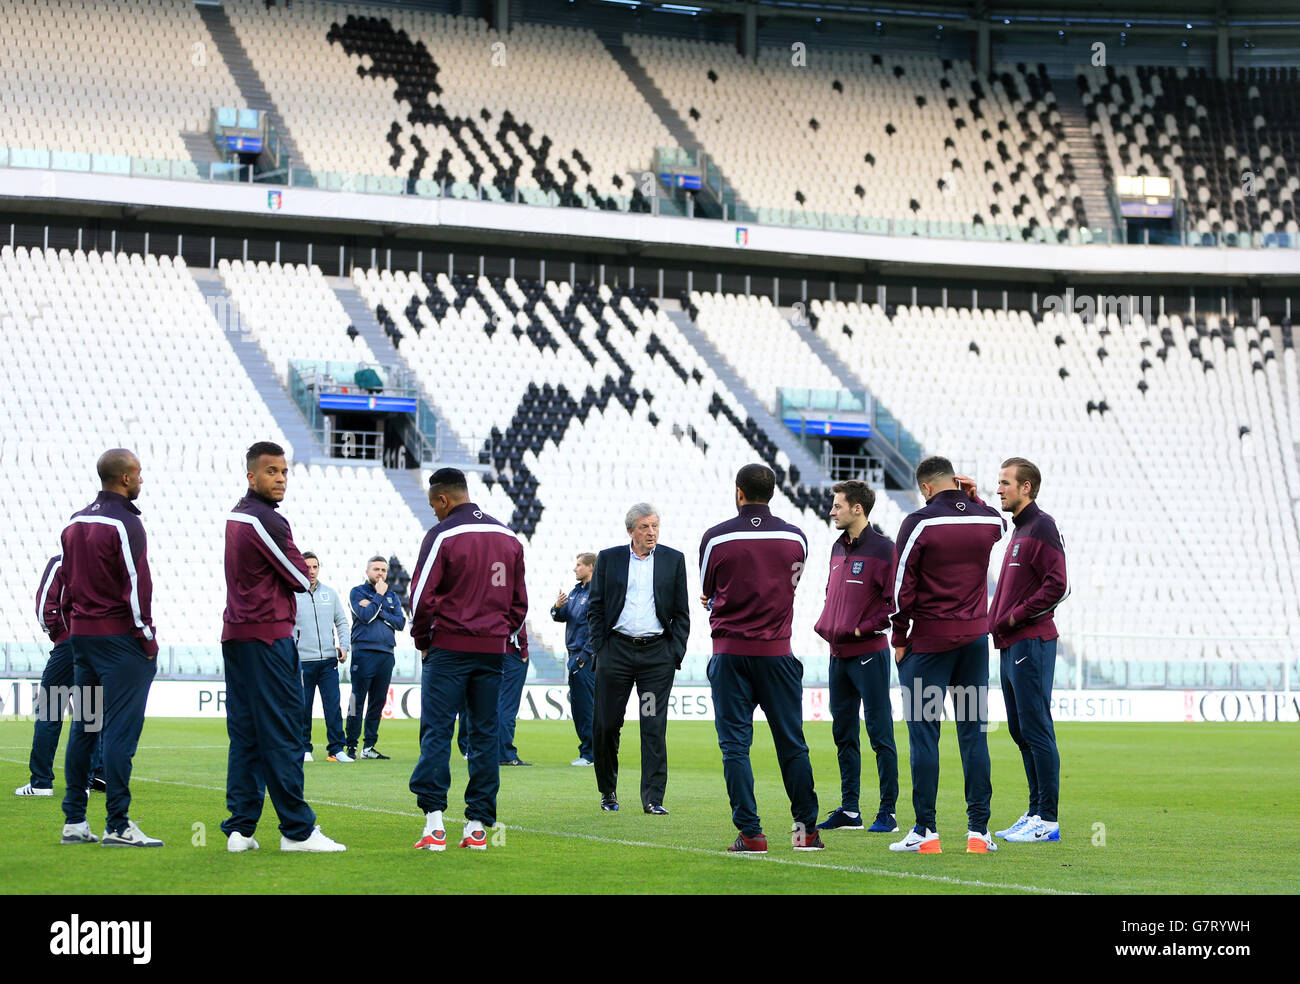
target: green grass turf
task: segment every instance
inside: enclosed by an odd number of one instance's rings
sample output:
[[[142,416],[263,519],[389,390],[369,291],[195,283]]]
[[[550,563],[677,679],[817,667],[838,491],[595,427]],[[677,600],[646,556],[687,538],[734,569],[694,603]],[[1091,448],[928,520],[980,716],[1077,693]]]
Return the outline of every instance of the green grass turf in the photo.
[[[734,839],[713,726],[699,721],[669,724],[668,817],[646,816],[639,809],[636,725],[625,727],[620,813],[600,813],[592,770],[567,766],[577,747],[569,722],[520,722],[517,745],[535,767],[503,769],[499,808],[505,843],[482,853],[457,850],[466,764],[453,755],[447,853],[413,852],[423,822],[406,785],[418,752],[416,722],[384,722],[380,746],[393,760],[340,765],[321,761],[306,765],[306,792],[325,833],[349,845],[345,855],[280,855],[275,817],[269,799],[258,834],[263,849],[256,854],[229,855],[222,834],[226,740],[223,721],[158,719],[147,721],[135,763],[131,816],[150,834],[167,840],[165,849],[127,851],[60,845],[62,744],[53,799],[19,799],[10,791],[26,781],[31,722],[0,721],[0,893],[354,893],[359,885],[378,893],[980,893],[987,892],[1202,893],[1293,892],[1300,850],[1285,826],[1300,814],[1300,769],[1294,724],[1057,724],[1062,758],[1062,844],[1006,846],[991,856],[964,854],[964,806],[954,730],[945,724],[938,815],[944,855],[893,854],[886,845],[897,836],[830,831],[824,853],[795,853],[788,844],[789,812],[766,725],[756,725],[753,761],[770,852],[765,858],[728,856],[724,849]],[[1008,825],[1025,809],[1022,762],[1004,729],[989,734],[993,771],[993,828]],[[838,772],[829,723],[806,725],[822,815],[838,804]],[[905,727],[896,727],[902,765],[900,822],[905,830],[911,818]],[[88,818],[97,833],[104,827],[103,797],[95,793]],[[868,750],[864,787],[874,790],[874,770]],[[194,824],[206,824],[206,843],[195,847]],[[1105,846],[1094,845],[1094,824],[1105,824]]]

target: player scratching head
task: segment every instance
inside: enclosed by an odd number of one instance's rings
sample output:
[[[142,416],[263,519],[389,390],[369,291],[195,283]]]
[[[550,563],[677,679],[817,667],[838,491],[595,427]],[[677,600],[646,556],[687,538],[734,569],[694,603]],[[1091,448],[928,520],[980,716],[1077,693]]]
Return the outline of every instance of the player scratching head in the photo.
[[[916,478],[919,490],[927,503],[934,495],[944,491],[959,489],[954,467],[949,459],[939,456],[933,456],[923,460],[916,469]]]
[[[259,496],[274,503],[282,502],[286,492],[289,468],[284,450],[280,445],[267,441],[262,441],[253,444],[246,453],[246,466],[249,489]]]

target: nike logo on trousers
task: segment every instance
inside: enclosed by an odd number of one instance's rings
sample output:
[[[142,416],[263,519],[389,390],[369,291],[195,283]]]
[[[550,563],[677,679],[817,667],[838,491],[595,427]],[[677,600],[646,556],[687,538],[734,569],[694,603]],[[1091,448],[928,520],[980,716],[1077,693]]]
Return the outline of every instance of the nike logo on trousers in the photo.
[[[871,657],[866,660],[861,661],[861,665],[867,665],[875,657]]]
[[[1021,660],[1016,660],[1014,665],[1018,665],[1023,662],[1029,657],[1025,656],[1020,659]]]

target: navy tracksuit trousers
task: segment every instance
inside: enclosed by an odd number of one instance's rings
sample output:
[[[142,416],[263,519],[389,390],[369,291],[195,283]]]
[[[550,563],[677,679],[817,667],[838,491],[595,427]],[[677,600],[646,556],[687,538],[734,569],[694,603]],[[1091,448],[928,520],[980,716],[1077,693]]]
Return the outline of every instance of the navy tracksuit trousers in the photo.
[[[715,724],[723,759],[723,769],[735,827],[748,838],[762,833],[754,792],[754,780],[749,753],[753,738],[753,713],[756,706],[763,709],[771,731],[786,792],[790,800],[792,818],[805,830],[814,830],[819,812],[809,757],[802,730],[803,666],[793,655],[773,657],[714,654],[707,668],[715,707]]]
[[[1051,712],[1051,704],[1057,645],[1056,640],[1024,639],[1001,651],[1000,660],[1001,683],[1008,717],[1008,729],[1013,740],[1020,749],[1029,787],[1029,814],[1038,816],[1045,821],[1057,822],[1060,764]]]
[[[302,675],[296,645],[289,637],[268,644],[255,640],[222,642],[226,687],[226,715],[229,744],[227,780],[227,805],[230,815],[221,825],[222,832],[254,835],[268,791],[280,822],[278,827],[285,838],[301,841],[312,835],[316,818],[304,797],[302,726]]]
[[[354,748],[363,737],[362,716],[364,706],[364,739],[361,745],[362,749],[374,746],[377,742],[378,729],[382,717],[395,664],[394,653],[369,650],[354,650],[351,674],[351,694],[346,724],[345,742],[349,748]]]
[[[595,700],[595,672],[589,663],[580,668],[576,664],[576,660],[571,654],[568,675],[570,704],[575,728],[579,741],[579,757],[594,762],[593,737],[593,719]]]
[[[326,730],[328,755],[333,755],[344,749],[344,733],[341,712],[338,663],[336,659],[306,660],[301,663],[302,680],[303,730],[303,740],[306,752],[313,752],[311,736],[313,725],[312,713],[315,693],[319,688]]]
[[[863,710],[870,744],[876,759],[879,790],[878,813],[895,814],[898,791],[898,770],[889,687],[891,654],[888,649],[874,654],[830,659],[829,678],[829,699],[841,781],[841,807],[848,812],[861,813],[859,802],[861,768],[859,710]]]
[[[502,659],[502,679],[497,709],[496,737],[490,746],[498,756],[498,761],[502,763],[518,759],[520,754],[514,744],[514,737],[518,711],[527,674],[527,664],[515,653],[506,653]],[[468,758],[472,753],[467,731],[468,704],[462,704],[456,736],[459,752]]]
[[[497,752],[501,763],[520,758],[514,743],[517,717],[527,674],[527,665],[517,653],[508,653],[503,656],[502,667],[502,678],[497,711]]]
[[[74,683],[74,655],[71,639],[66,639],[53,648],[42,674],[32,745],[29,761],[30,783],[34,788],[52,789],[54,777],[53,764],[62,730],[64,716],[70,706],[66,697]],[[100,729],[89,766],[91,778],[103,778],[102,752],[104,732]]]
[[[156,659],[146,656],[140,641],[131,634],[71,637],[74,654],[74,686],[82,697],[80,708],[74,706],[74,717],[65,759],[66,794],[62,805],[67,823],[86,821],[90,765],[96,744],[102,739],[96,730],[102,728],[107,818],[106,832],[122,833],[128,827],[131,796],[129,786],[133,760],[143,725],[148,694],[157,669]]]
[[[960,754],[964,772],[969,831],[986,834],[990,810],[991,788],[990,764],[987,742],[988,636],[983,635],[963,647],[939,653],[913,652],[910,647],[898,669],[904,716],[908,728],[916,831],[936,830],[936,802],[939,774],[939,738],[945,695],[952,695]]]
[[[445,810],[450,782],[450,747],[455,720],[463,705],[468,709],[462,720],[471,750],[468,766],[468,781],[465,793],[465,818],[482,822],[486,828],[496,824],[496,802],[499,785],[499,761],[491,752],[497,739],[496,718],[501,687],[503,654],[469,653],[433,648],[426,653],[422,671],[420,756],[408,785],[423,813]]]

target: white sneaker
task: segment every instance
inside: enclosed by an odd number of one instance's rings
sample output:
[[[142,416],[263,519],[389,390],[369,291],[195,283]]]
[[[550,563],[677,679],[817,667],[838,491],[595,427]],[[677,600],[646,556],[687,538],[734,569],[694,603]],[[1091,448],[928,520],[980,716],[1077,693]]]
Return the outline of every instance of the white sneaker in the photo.
[[[995,832],[994,836],[1000,838],[1007,838],[1010,834],[1017,833],[1028,825],[1037,820],[1037,818],[1026,812],[1014,823],[1009,827],[1003,830]]]
[[[30,783],[15,789],[15,796],[34,797],[53,797],[53,788],[45,788],[35,787]]]
[[[352,763],[356,760],[347,754],[346,750],[341,750],[333,755],[329,756],[329,761],[341,763]]]
[[[486,832],[481,821],[466,821],[463,830],[463,838],[460,843],[460,847],[475,850],[486,850],[487,846]]]
[[[1033,818],[1033,823],[1013,834],[1009,834],[1006,838],[1007,842],[1024,843],[1052,843],[1061,841],[1059,822],[1047,822],[1037,818]]]
[[[62,832],[62,844],[96,843],[98,839],[92,832],[88,822],[84,821],[77,824],[64,824]]]
[[[254,837],[250,835],[246,837],[237,831],[230,833],[228,838],[227,849],[229,853],[236,853],[259,850],[260,846]]]
[[[446,832],[441,811],[433,811],[426,814],[426,822],[421,839],[414,845],[415,849],[423,849],[436,852],[446,851]]]
[[[164,847],[164,842],[159,839],[150,837],[144,833],[134,821],[128,821],[127,829],[120,833],[113,833],[106,830],[101,840],[101,847]]]
[[[585,758],[580,756],[569,763],[571,766],[578,767],[589,767],[594,766],[594,761]]]
[[[927,829],[924,835],[918,834],[912,828],[903,840],[889,844],[891,851],[920,853],[925,854],[938,854],[942,853],[939,836],[937,832]]]
[[[998,845],[988,833],[980,833],[968,830],[967,837],[967,853],[985,854],[998,851]]]
[[[315,852],[322,853],[343,852],[347,850],[345,846],[332,840],[322,833],[318,824],[307,839],[299,841],[291,840],[282,836],[280,846],[281,852]]]
[[[305,752],[303,759],[304,763],[309,763],[314,762],[313,754],[310,752]]]

